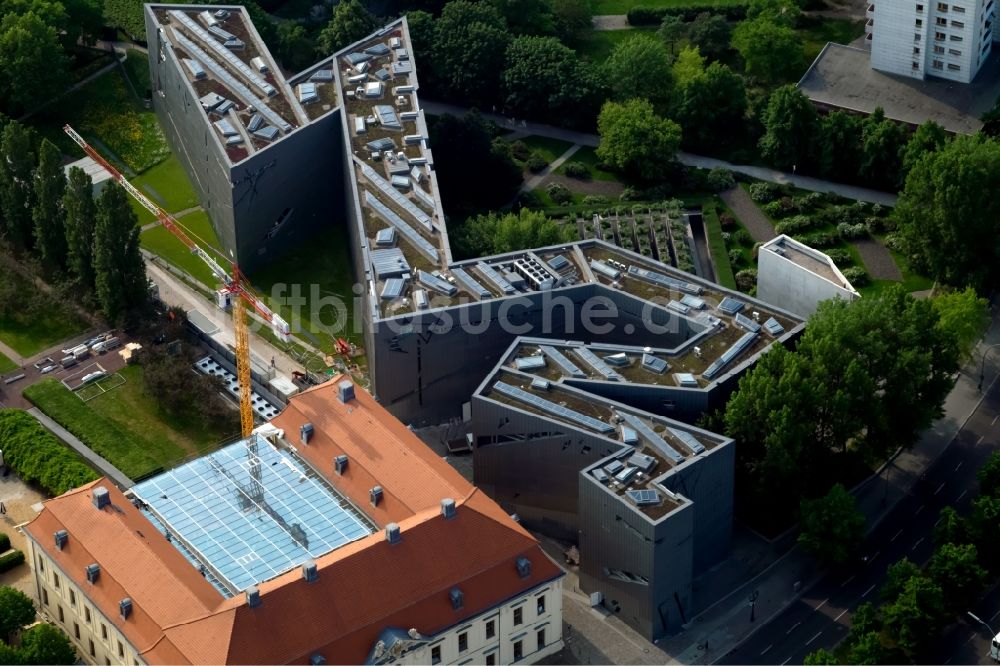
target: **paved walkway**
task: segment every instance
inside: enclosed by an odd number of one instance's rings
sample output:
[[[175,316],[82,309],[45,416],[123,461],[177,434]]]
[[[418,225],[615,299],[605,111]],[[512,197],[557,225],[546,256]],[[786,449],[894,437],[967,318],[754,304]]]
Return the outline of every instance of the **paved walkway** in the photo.
[[[796,545],[757,576],[735,589],[727,596],[694,618],[683,632],[660,642],[659,646],[677,663],[711,663],[732,650],[792,603],[799,599],[824,573],[813,560]],[[993,323],[974,355],[974,360],[958,376],[954,387],[944,403],[944,413],[920,438],[912,448],[900,452],[877,473],[852,490],[871,530],[910,489],[927,467],[941,455],[982,400],[983,394],[978,391],[979,365],[987,345],[1000,343],[1000,328],[997,324],[999,313],[994,315]],[[989,386],[1000,377],[1000,359],[991,355],[988,360],[984,386]],[[748,609],[749,593],[756,590],[758,594],[756,622],[750,623]],[[729,561],[738,561],[742,554],[734,551]]]
[[[876,280],[902,281],[903,276],[891,253],[883,243],[871,238],[852,240],[851,245],[857,250],[862,261],[870,276]]]
[[[771,222],[742,187],[737,186],[720,193],[720,197],[747,229],[755,242],[766,242],[776,237],[775,229]]]
[[[35,407],[25,410],[44,426],[106,476],[116,483],[123,490],[132,487],[133,481],[109,462],[97,454],[72,434]]]
[[[634,29],[634,26],[628,24],[627,15],[598,15],[592,17],[592,23],[594,30],[601,31],[621,30]]]
[[[832,192],[847,198],[893,206],[897,199],[896,195],[860,187],[831,182],[816,178],[787,173],[765,167],[749,165],[739,165],[708,157],[679,152],[677,158],[683,165],[701,168],[723,168],[762,180],[783,184],[790,184],[805,190],[821,192]],[[505,128],[514,129],[526,134],[554,138],[583,146],[598,147],[599,136],[544,124],[517,120],[498,114],[480,111],[481,115]],[[425,112],[438,115],[446,113],[457,116],[462,116],[469,112],[469,108],[425,99],[421,103]]]
[[[548,165],[540,172],[534,175],[523,184],[519,191],[523,193],[533,190],[542,185],[543,181],[557,169],[576,152],[582,147],[578,144],[574,144],[570,148]]]
[[[19,366],[24,366],[26,359],[20,355],[14,350],[6,344],[0,341],[0,353],[6,356],[14,363]]]

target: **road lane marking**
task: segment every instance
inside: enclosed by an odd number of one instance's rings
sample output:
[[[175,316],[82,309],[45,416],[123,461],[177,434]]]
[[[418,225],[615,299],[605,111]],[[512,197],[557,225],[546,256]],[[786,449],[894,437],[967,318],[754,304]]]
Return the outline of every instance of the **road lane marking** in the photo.
[[[977,441],[976,443],[977,445],[979,444],[983,441],[984,437],[984,435],[981,435]]]
[[[945,484],[944,481],[935,491],[933,494],[936,495],[944,488]]]
[[[804,645],[808,645],[816,639],[822,634],[822,631],[820,631],[811,638]]]
[[[959,496],[956,501],[958,501],[962,499],[967,493],[967,490],[963,490],[963,491]]]
[[[830,598],[828,598],[823,601],[816,607],[815,606],[814,611],[818,611],[822,606],[826,604],[829,599]]]
[[[773,644],[769,644],[761,653],[760,651],[760,656],[762,656],[768,652],[773,646]]]
[[[783,662],[782,662],[780,666],[785,666],[791,659],[791,657],[789,657]]]
[[[995,416],[991,423],[991,427],[992,426],[996,424],[998,419],[1000,419],[1000,415],[996,416]]]
[[[900,529],[890,540],[891,542],[894,541],[902,534],[903,530],[904,529]]]
[[[994,620],[999,614],[1000,616],[1000,611],[997,611],[990,619],[990,621]]]
[[[836,622],[838,622],[843,615],[847,612],[847,611],[846,607],[834,620]]]
[[[917,540],[911,549],[911,550],[915,550],[924,539],[922,536],[921,538]]]
[[[958,471],[962,465],[964,461],[960,461],[956,466],[953,471]]]
[[[853,575],[841,584],[841,588],[845,586],[855,579],[856,575]]]
[[[937,527],[939,523],[943,520],[943,517],[939,517],[935,522],[933,527]]]
[[[801,620],[800,622],[796,622],[793,626],[786,631],[786,635],[788,635],[796,628],[800,625],[801,625]]]
[[[869,559],[869,563],[873,561],[880,555],[880,551],[876,551],[876,553],[870,557],[872,558]]]
[[[872,584],[861,596],[861,598],[865,597],[868,594],[875,588],[875,584]]]
[[[914,516],[915,515],[919,514],[925,507],[925,505],[921,505],[915,512]]]

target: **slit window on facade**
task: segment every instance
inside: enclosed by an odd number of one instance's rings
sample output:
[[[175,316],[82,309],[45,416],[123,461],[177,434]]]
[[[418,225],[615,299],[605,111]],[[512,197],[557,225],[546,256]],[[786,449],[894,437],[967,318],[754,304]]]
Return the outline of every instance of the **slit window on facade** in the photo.
[[[961,69],[960,65],[951,63],[950,62],[947,66],[948,70],[953,71],[960,71]]]
[[[513,661],[520,661],[523,657],[523,642],[519,640],[514,642],[513,647]]]
[[[49,601],[47,591],[48,590],[44,589],[42,591],[43,602],[45,606],[49,605]]]
[[[431,648],[431,664],[434,665],[441,663],[441,647],[438,645]]]
[[[38,558],[38,563],[40,573],[45,571],[44,561],[41,555],[39,555]]]
[[[468,636],[467,632],[463,632],[458,635],[458,649],[460,653],[468,650]]]
[[[77,640],[81,639],[80,638],[80,630],[78,622],[74,622],[74,635]]]
[[[53,583],[55,588],[58,589],[60,588],[60,578],[58,574],[54,572],[53,577]]]
[[[70,589],[69,593],[70,603],[71,607],[75,608],[76,602],[76,596],[74,591]]]
[[[523,623],[523,609],[520,607],[513,609],[513,623],[515,626]]]
[[[964,23],[959,21],[952,20],[951,22],[951,26],[955,28],[962,29],[964,28]]]
[[[963,41],[963,37],[956,35],[951,35],[950,37],[950,41],[957,42],[961,42]]]
[[[91,619],[91,615],[89,607],[84,607],[85,622],[90,625]]]
[[[496,666],[496,653],[492,653],[485,656],[485,662],[486,666]]]
[[[546,610],[545,596],[543,595],[538,597],[537,598],[537,615],[543,615]]]
[[[91,657],[95,657],[95,647],[94,643],[92,639],[89,639],[89,652],[91,656]]]
[[[537,642],[537,650],[540,650],[544,648],[546,644],[545,637],[545,629],[543,628],[538,630],[536,634]]]
[[[491,639],[495,637],[495,620],[489,620],[486,622],[485,633],[487,639]]]
[[[58,616],[59,622],[61,623],[65,622],[64,612],[62,607],[61,606],[57,606]]]
[[[104,624],[101,625],[101,630],[102,640],[107,641],[108,637],[108,633],[107,626]]]
[[[124,658],[124,647],[121,641],[117,641],[118,654],[120,658]]]

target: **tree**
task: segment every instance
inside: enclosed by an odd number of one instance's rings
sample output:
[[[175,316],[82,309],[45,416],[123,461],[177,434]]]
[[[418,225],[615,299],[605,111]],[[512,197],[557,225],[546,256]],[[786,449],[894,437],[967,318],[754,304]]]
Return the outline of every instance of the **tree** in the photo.
[[[658,116],[649,102],[641,99],[633,99],[622,104],[611,102],[604,103],[598,118],[598,132],[601,138],[596,153],[604,163],[620,171],[625,172],[646,180],[654,180],[662,173],[663,163],[673,161],[681,140],[681,127],[671,120]]]
[[[4,111],[13,115],[27,111],[61,91],[67,80],[67,59],[60,44],[56,28],[48,24],[33,11],[5,14],[0,22],[0,103]]]
[[[803,662],[804,666],[839,666],[840,662],[834,654],[825,648],[821,648],[806,655]]]
[[[936,635],[946,618],[943,592],[938,584],[922,576],[914,576],[907,581],[902,592],[894,602],[886,606],[884,610],[886,628],[899,647],[912,657],[921,653]]]
[[[865,519],[857,507],[855,498],[838,482],[824,496],[816,499],[804,499],[801,503],[801,532],[797,541],[806,550],[827,564],[838,566],[844,565],[852,559],[864,536],[865,526]]]
[[[966,543],[969,539],[969,529],[965,519],[961,517],[953,507],[947,506],[940,510],[939,520],[934,529],[934,541],[938,546],[949,543]],[[984,471],[980,468],[980,472]]]
[[[864,602],[856,608],[851,618],[851,638],[856,639],[868,633],[879,630],[881,625],[881,620],[878,609],[872,602]]]
[[[78,167],[70,167],[66,189],[63,199],[63,208],[65,212],[65,226],[67,250],[67,263],[70,270],[80,285],[88,291],[94,288],[93,250],[94,246],[94,223],[96,215],[96,208],[93,197],[91,177]]]
[[[420,82],[423,87],[433,88],[436,84],[432,62],[434,43],[436,36],[435,20],[432,14],[425,11],[415,10],[406,14],[407,27],[409,31],[413,57],[418,65],[427,65],[420,68]]]
[[[802,40],[794,30],[786,25],[774,22],[766,16],[752,20],[746,20],[737,25],[732,36],[732,45],[740,54],[743,60],[746,73],[764,82],[775,82],[793,78],[802,71],[803,47]]]
[[[886,189],[895,189],[898,185],[901,161],[900,155],[906,139],[906,133],[902,126],[886,118],[881,107],[877,107],[862,123],[862,144],[860,172],[871,184]]]
[[[24,664],[53,665],[70,665],[76,663],[77,659],[76,651],[67,636],[53,625],[42,623],[34,626],[24,632],[21,637],[21,644],[20,655]]]
[[[776,24],[790,27],[794,26],[801,13],[797,4],[790,0],[750,0],[747,6],[747,19],[751,20],[760,19],[766,19]]]
[[[992,570],[996,570],[998,558],[1000,558],[1000,498],[989,496],[980,496],[973,500],[972,509],[968,518],[969,534],[976,546],[982,563]]]
[[[686,86],[694,80],[705,73],[705,59],[699,52],[697,47],[688,46],[681,50],[672,66],[672,73],[677,87],[682,90]]]
[[[315,58],[316,47],[303,26],[291,21],[284,21],[277,25],[277,37],[278,47],[276,51],[278,57],[286,68],[296,71],[303,69],[312,63]]]
[[[595,67],[579,60],[575,52],[562,44],[554,37],[521,36],[512,41],[506,56],[507,67],[502,75],[506,106],[528,117],[573,126],[592,126],[599,109],[598,104],[604,96],[603,84]]]
[[[710,61],[722,60],[730,50],[732,31],[728,22],[722,14],[715,14],[707,12],[702,12],[697,15],[688,28],[688,36],[691,44],[698,47],[701,53]]]
[[[810,100],[792,85],[777,88],[771,96],[762,120],[765,131],[759,142],[762,156],[767,160],[779,168],[788,169],[796,165],[805,166],[813,162],[815,151],[815,141],[819,124],[818,115]]]
[[[31,213],[33,206],[33,195],[32,178],[35,165],[32,130],[16,122],[9,122],[3,128],[0,138],[0,210],[4,223],[3,231],[9,241],[19,248],[29,248],[31,244],[33,223]]]
[[[189,370],[196,359],[186,350],[184,354],[169,354],[162,346],[145,349],[141,359],[143,370],[142,378],[145,392],[152,398],[168,413],[176,416],[199,421],[203,424],[231,423],[235,430],[238,426],[235,412],[219,396],[224,387],[219,378],[198,373],[194,378]]]
[[[848,652],[848,663],[860,666],[876,666],[885,663],[885,650],[881,642],[880,636],[877,629],[858,636],[853,642]]]
[[[325,57],[353,43],[362,39],[374,31],[378,26],[377,20],[368,11],[360,0],[341,0],[335,7],[330,21],[320,32],[317,39],[317,45],[320,57]]]
[[[1000,284],[1000,244],[996,243],[996,220],[1000,218],[1000,198],[993,196],[1000,186],[1000,143],[982,136],[958,136],[938,151],[927,155],[916,163],[906,178],[906,183],[894,213],[905,252],[913,267],[944,283],[957,286],[971,286],[983,293]]]
[[[96,218],[94,232],[94,266],[96,290],[98,301],[107,320],[117,325],[134,316],[146,302],[147,282],[144,263],[139,250],[139,229],[135,213],[129,205],[125,190],[117,184],[108,184],[103,189],[97,203]]]
[[[66,245],[65,214],[63,207],[63,199],[66,187],[66,179],[62,166],[61,154],[57,147],[47,139],[43,139],[39,151],[39,163],[34,175],[34,207],[32,212],[36,245],[43,259],[50,265],[60,271],[65,267],[67,250]]]
[[[680,89],[679,103],[673,117],[683,128],[685,145],[695,149],[708,149],[731,143],[745,124],[747,101],[744,84],[741,78],[727,66],[713,61],[701,75],[695,77]]]
[[[857,178],[860,170],[861,156],[862,120],[857,116],[840,110],[827,113],[820,121],[820,128],[818,152],[820,173],[825,177],[838,181],[849,181]]]
[[[974,289],[968,287],[963,290],[951,290],[933,297],[932,302],[939,318],[938,327],[946,334],[954,339],[963,359],[971,360],[975,345],[989,324],[989,316],[988,301],[978,296]]]
[[[946,607],[953,613],[959,612],[974,600],[986,582],[987,573],[978,563],[978,555],[976,547],[971,544],[944,543],[938,547],[928,567],[929,575],[942,589]]]
[[[491,213],[470,218],[463,226],[461,232],[463,245],[472,256],[484,256],[552,245],[569,241],[571,235],[565,225],[560,225],[540,212],[535,212],[525,208],[518,213],[509,213],[501,215]]]
[[[943,127],[932,120],[928,120],[920,125],[910,137],[903,149],[901,157],[903,174],[908,173],[919,160],[926,154],[934,152],[941,148],[947,141],[947,134]]]
[[[581,39],[592,27],[592,19],[593,15],[591,5],[588,0],[552,0],[553,23],[556,36],[567,45],[574,46],[579,45]]]
[[[663,17],[661,24],[657,31],[657,36],[669,50],[672,55],[675,51],[674,47],[683,35],[685,31],[686,27],[680,16],[669,14]]]
[[[454,0],[446,5],[437,23],[433,51],[433,67],[437,78],[446,93],[475,105],[491,105],[497,101],[499,96],[501,74],[504,68],[506,53],[511,37],[503,18],[496,8],[487,3],[474,3],[467,0]]]
[[[673,90],[673,81],[670,56],[661,42],[651,35],[640,34],[617,43],[604,65],[607,79],[611,87],[613,100],[623,101],[635,98],[647,99],[659,113],[665,113],[669,107]]]
[[[906,557],[894,563],[887,568],[885,580],[880,590],[880,596],[884,603],[892,603],[900,596],[905,588],[906,584],[911,578],[921,576],[920,568],[907,558]]]
[[[491,5],[497,9],[504,19],[511,32],[518,35],[553,35],[555,31],[552,5],[551,0],[487,0]]]
[[[5,586],[0,588],[0,640],[9,641],[12,634],[34,621],[36,613],[32,599],[16,588]]]

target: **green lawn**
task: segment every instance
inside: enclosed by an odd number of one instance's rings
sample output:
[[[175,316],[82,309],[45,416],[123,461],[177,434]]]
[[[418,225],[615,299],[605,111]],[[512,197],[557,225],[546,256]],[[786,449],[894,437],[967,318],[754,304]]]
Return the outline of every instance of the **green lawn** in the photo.
[[[569,142],[557,139],[546,137],[532,135],[517,139],[526,145],[531,151],[536,152],[544,158],[548,163],[552,162],[571,148],[573,144]]]
[[[13,361],[6,356],[0,352],[0,373],[4,373],[14,369],[18,367]]]
[[[691,4],[682,0],[594,0],[592,7],[594,15],[618,15],[625,14],[634,6],[639,6],[657,8],[661,7],[684,6]],[[699,0],[699,5],[728,6],[732,5],[743,4],[746,0]]]
[[[155,203],[170,213],[174,213],[197,206],[199,202],[191,182],[176,156],[170,155],[167,159],[152,167],[130,181],[142,191]]]
[[[835,19],[822,17],[801,17],[797,31],[804,42],[805,66],[809,66],[820,52],[827,42],[833,42],[846,45],[864,34],[864,21],[845,19]]]
[[[124,65],[127,75],[140,96],[144,96],[146,91],[151,87],[148,57],[144,54],[134,50],[128,50]]]
[[[146,394],[143,387],[141,366],[128,366],[120,372],[126,380],[125,384],[85,403],[55,380],[47,379],[26,389],[24,393],[29,400],[128,476],[135,479],[170,466],[193,454],[206,452],[239,434],[224,428],[205,428],[202,424],[165,414],[158,406],[155,398]]]
[[[718,283],[727,288],[736,289],[735,277],[731,266],[725,242],[722,236],[722,230],[717,210],[714,205],[709,204],[704,207],[703,217],[706,233]]]
[[[592,30],[584,34],[581,38],[578,50],[581,56],[585,56],[595,63],[603,63],[608,57],[616,45],[643,32],[654,33],[657,28],[656,26],[643,26],[632,29],[616,30]],[[625,11],[613,12],[595,12],[599,14],[623,14]]]
[[[22,356],[29,357],[86,330],[88,325],[78,314],[67,305],[54,299],[35,287],[11,268],[0,265],[0,280],[7,281],[17,286],[17,293],[22,300],[15,304],[8,315],[0,315],[0,339]]]
[[[344,337],[358,345],[363,346],[360,320],[355,320],[353,287],[355,282],[351,259],[349,234],[344,224],[331,223],[331,228],[302,242],[301,246],[268,263],[267,267],[248,275],[251,281],[263,294],[271,307],[289,322],[293,333],[318,348],[332,352],[335,337]],[[304,304],[294,308],[287,303],[290,296],[293,300],[300,296]],[[341,302],[346,311],[338,309]]]
[[[615,181],[619,180],[618,176],[612,172],[601,168],[601,163],[594,148],[587,146],[583,146],[572,155],[567,162],[578,162],[584,164],[587,168],[590,175],[591,179],[602,181]],[[560,174],[564,174],[565,170],[565,164],[555,171]]]
[[[213,289],[217,286],[217,281],[210,270],[201,258],[191,252],[168,230],[160,225],[142,232],[140,238],[142,247],[156,254],[166,261],[185,271],[198,281]],[[203,211],[199,210],[179,218],[178,221],[191,238],[201,247],[221,250],[221,246],[213,229],[207,214]]]

